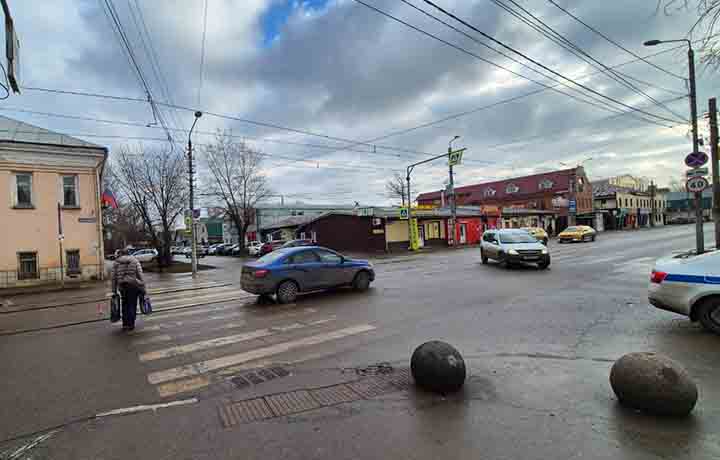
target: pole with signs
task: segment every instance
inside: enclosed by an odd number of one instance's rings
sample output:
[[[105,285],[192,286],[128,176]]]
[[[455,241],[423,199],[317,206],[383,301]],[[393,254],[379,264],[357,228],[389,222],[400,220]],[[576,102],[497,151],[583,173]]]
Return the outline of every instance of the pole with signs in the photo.
[[[413,221],[412,212],[411,183],[411,174],[415,167],[441,158],[448,158],[448,162],[450,167],[450,179],[452,183],[452,166],[460,163],[462,159],[462,154],[466,149],[465,148],[455,151],[450,150],[449,148],[447,153],[442,154],[408,165],[406,169],[407,193],[408,199],[407,203],[408,233],[409,250],[415,250],[420,246],[417,243],[413,248],[413,225],[410,223]],[[454,195],[453,193],[451,205],[453,214],[455,213],[454,202]],[[416,231],[415,238],[416,242],[418,241],[417,228],[417,220],[415,229]]]
[[[57,204],[58,230],[59,253],[60,269],[60,276],[61,284],[64,288],[64,277],[63,244],[64,237],[62,225],[62,207],[59,201]]]
[[[454,189],[454,179],[453,166],[461,164],[463,152],[467,149],[461,149],[453,151],[451,146],[448,146],[449,179],[448,192],[449,202],[451,210],[451,219],[449,223],[449,228],[451,231],[451,235],[448,239],[449,245],[456,245],[457,233],[457,228],[456,224],[457,218],[457,214],[456,197]],[[457,139],[460,136],[456,136],[453,140]]]
[[[712,207],[712,213],[714,224],[714,231],[716,248],[720,248],[720,172],[718,154],[718,136],[717,113],[716,98],[710,98],[709,103],[710,147],[711,151],[712,167],[712,188],[713,192]]]

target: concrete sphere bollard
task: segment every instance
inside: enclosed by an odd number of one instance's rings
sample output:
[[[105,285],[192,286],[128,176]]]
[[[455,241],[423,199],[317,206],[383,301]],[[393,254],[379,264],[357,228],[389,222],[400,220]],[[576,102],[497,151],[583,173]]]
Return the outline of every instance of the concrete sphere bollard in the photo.
[[[659,354],[642,352],[626,354],[614,363],[610,375],[610,383],[621,404],[653,414],[659,415],[682,416],[688,415],[694,408],[698,398],[698,392],[697,387],[686,371],[681,365],[667,357]]]
[[[416,348],[411,358],[411,371],[416,384],[420,387],[429,391],[444,394],[458,391],[463,386],[466,376],[466,369],[464,361],[459,352],[449,344],[439,341],[429,341]]]

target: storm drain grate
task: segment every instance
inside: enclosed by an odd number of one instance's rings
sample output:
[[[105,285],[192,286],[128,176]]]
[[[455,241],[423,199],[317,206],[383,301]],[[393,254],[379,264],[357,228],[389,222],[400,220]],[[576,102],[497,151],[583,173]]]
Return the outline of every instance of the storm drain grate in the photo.
[[[245,374],[242,376],[253,384],[256,385],[263,383],[264,381],[260,376],[255,373],[252,372],[250,373]]]
[[[293,391],[230,403],[219,408],[220,416],[223,426],[227,428],[242,423],[247,423],[295,414],[316,409],[347,403],[363,399],[369,399],[386,394],[409,389],[413,384],[410,369],[406,368],[396,368],[390,373],[384,373],[352,382],[334,385],[327,387]],[[271,380],[270,375],[263,370],[244,374],[233,378],[232,382],[238,387],[244,387],[253,383],[254,378],[262,380],[259,375]],[[273,373],[274,378],[290,375],[288,371],[282,368],[273,368],[266,370]]]
[[[274,367],[269,369],[262,369],[234,376],[230,379],[237,388],[244,388],[251,384],[256,385],[281,377],[285,377],[290,375],[289,371],[281,367]]]
[[[330,406],[355,401],[362,398],[345,384],[340,384],[329,387],[312,390],[310,392],[313,397],[323,406]]]
[[[272,418],[275,416],[263,398],[257,398],[255,399],[247,400],[233,403],[220,408],[220,416],[224,426],[227,427],[235,426],[239,423],[248,423]]]
[[[364,398],[371,398],[379,396],[386,393],[392,392],[397,390],[396,387],[388,382],[378,378],[371,378],[349,383],[348,386],[355,392]]]
[[[401,390],[406,390],[413,386],[414,382],[409,368],[400,368],[395,370],[395,372],[383,376],[382,379],[392,384]]]
[[[319,408],[320,404],[312,397],[308,391],[304,390],[301,390],[264,397],[272,411],[278,416],[283,416]]]

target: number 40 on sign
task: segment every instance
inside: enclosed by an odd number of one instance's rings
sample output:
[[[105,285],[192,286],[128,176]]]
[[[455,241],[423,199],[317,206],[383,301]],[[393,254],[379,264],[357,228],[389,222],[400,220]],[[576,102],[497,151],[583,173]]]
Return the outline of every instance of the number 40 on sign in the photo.
[[[693,177],[687,180],[686,186],[689,192],[701,192],[707,188],[709,184],[707,180],[703,177]]]

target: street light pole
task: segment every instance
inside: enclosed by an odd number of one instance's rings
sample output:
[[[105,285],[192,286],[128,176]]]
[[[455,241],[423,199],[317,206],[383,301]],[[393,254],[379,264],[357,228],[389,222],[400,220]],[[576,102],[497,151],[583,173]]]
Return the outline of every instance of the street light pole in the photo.
[[[194,279],[197,275],[197,248],[195,230],[194,196],[194,174],[193,161],[192,138],[191,140],[192,133],[197,122],[202,115],[202,112],[196,111],[194,115],[194,120],[188,135],[188,163],[189,185],[189,199],[191,231],[191,258],[192,276]]]
[[[454,182],[453,165],[452,161],[448,161],[449,167],[449,197],[451,212],[451,223],[450,228],[452,232],[452,237],[450,240],[453,246],[457,246],[456,241],[457,241],[456,208],[456,203],[454,187]],[[448,158],[449,160],[452,153],[452,143],[456,140],[460,138],[460,136],[456,135],[449,141],[448,148]]]
[[[697,121],[697,111],[696,88],[694,53],[691,40],[686,39],[678,40],[651,40],[644,42],[644,46],[654,46],[665,43],[673,43],[682,42],[688,44],[688,53],[689,91],[690,109],[692,133],[693,153],[697,153],[699,149],[699,141]],[[702,200],[702,192],[695,192],[696,218],[696,251],[699,255],[704,252],[703,217]]]
[[[447,152],[412,164],[407,166],[406,171],[407,190],[408,198],[408,230],[409,242],[411,249],[412,247],[412,210],[411,203],[412,205],[411,190],[411,174],[415,167],[420,165],[434,161],[441,158],[447,158],[450,162],[450,157],[451,151]],[[457,135],[453,140],[460,138]],[[466,149],[461,149],[462,152]]]

